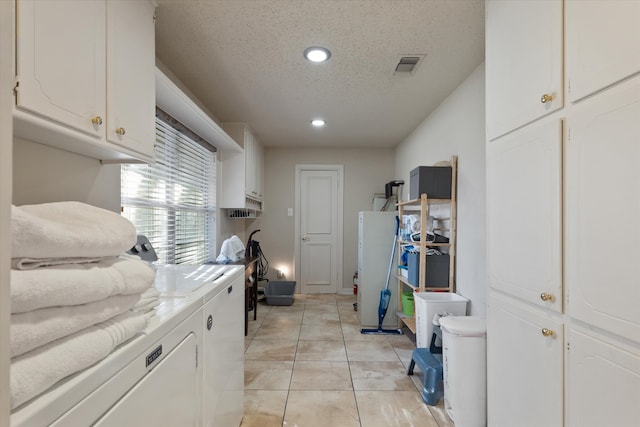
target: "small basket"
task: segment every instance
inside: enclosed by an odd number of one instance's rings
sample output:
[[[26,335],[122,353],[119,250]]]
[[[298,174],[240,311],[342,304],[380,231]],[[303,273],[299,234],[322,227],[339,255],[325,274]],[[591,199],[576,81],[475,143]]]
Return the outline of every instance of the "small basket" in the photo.
[[[294,297],[296,282],[294,281],[271,281],[265,285],[264,291],[265,299],[267,305],[284,306],[292,305],[294,300],[293,295]]]
[[[409,291],[403,291],[401,296],[402,298],[402,303],[403,313],[407,316],[414,316],[414,299],[413,292]]]

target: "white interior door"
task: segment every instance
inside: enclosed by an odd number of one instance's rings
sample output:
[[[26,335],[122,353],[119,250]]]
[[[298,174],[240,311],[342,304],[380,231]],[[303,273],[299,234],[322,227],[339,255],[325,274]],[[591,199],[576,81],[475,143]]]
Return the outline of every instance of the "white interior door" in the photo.
[[[310,165],[296,166],[296,255],[296,277],[302,293],[335,293],[338,287],[342,288],[342,187],[343,167],[339,165],[322,165],[318,166]]]

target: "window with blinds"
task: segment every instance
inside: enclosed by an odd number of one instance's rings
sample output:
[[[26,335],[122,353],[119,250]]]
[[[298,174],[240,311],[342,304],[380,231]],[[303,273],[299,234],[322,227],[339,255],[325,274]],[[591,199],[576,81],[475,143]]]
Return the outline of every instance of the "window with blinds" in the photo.
[[[151,165],[141,164],[127,164],[121,166],[121,192],[122,214],[136,225],[138,234],[145,235],[153,246],[159,258],[158,262],[162,264],[198,264],[215,260],[216,156],[215,148],[158,108],[156,116],[156,163]]]

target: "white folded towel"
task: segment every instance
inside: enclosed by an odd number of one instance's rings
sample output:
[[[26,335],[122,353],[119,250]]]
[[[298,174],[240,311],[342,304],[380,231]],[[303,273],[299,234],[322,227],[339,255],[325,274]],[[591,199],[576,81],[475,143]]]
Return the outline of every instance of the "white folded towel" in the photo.
[[[80,264],[93,263],[114,257],[75,257],[73,258],[17,258],[11,259],[11,268],[19,270],[30,270],[43,267],[72,264]]]
[[[11,313],[20,313],[47,307],[84,304],[90,302],[102,300],[110,296],[125,294],[141,294],[154,285],[155,271],[144,261],[130,257],[121,257],[103,260],[99,262],[88,264],[81,264],[61,265],[30,270],[11,270]]]
[[[135,228],[131,222],[117,213],[79,202],[70,201],[19,206],[12,206],[11,220],[12,258],[69,258],[86,257],[90,258],[116,256],[130,249],[135,245],[137,237]]]
[[[123,313],[132,308],[140,298],[140,294],[132,295],[117,295],[98,301],[79,305],[50,307],[11,315],[10,334],[10,343],[11,357],[15,357],[60,338],[70,335],[90,326],[105,321]]]
[[[148,317],[143,314],[135,314],[127,313],[37,348],[20,356],[11,359],[10,372],[11,409],[24,403],[47,389],[62,379],[70,375],[86,368],[105,358],[115,347],[130,339],[147,326]]]
[[[140,313],[148,313],[160,304],[160,298],[161,293],[157,290],[155,288],[151,288],[143,293],[138,301],[131,309],[132,311]]]

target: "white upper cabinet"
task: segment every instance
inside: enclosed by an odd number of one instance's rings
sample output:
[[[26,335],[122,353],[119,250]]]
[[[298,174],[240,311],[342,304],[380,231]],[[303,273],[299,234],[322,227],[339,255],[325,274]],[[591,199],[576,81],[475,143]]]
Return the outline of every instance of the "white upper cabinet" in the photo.
[[[153,17],[154,9],[150,2],[144,1],[107,1],[107,8],[107,118],[106,129],[108,141],[115,144],[140,153],[151,159],[154,155],[155,129],[155,54],[155,26]]]
[[[256,212],[262,211],[264,199],[263,194],[264,152],[262,145],[245,123],[224,123],[223,128],[238,144],[244,148],[243,152],[226,152],[221,155],[221,182],[220,207],[239,210],[235,217],[255,216]]]
[[[625,0],[567,0],[566,5],[566,30],[568,89],[569,99],[573,102],[592,94],[640,71],[640,2]]]
[[[103,1],[50,1],[18,0],[17,5],[17,75],[19,84],[17,92],[17,107],[47,118],[98,138],[102,135],[105,116],[106,94],[105,89],[106,59],[105,55],[106,47],[105,35],[106,13]]]
[[[563,29],[562,0],[531,1],[527,0],[488,0],[486,4],[486,105],[487,137],[491,140],[561,108],[563,104]]]
[[[569,303],[568,315],[640,343],[640,311],[637,306],[640,299],[640,221],[640,81],[632,85],[621,86],[599,95],[597,103],[590,99],[579,105],[573,119],[569,121],[566,161],[566,275]]]
[[[554,120],[547,124],[527,127],[487,144],[487,194],[488,282],[489,286],[542,307],[558,312],[562,312],[562,121]]]
[[[16,62],[17,82],[16,89],[15,132],[17,136],[103,160],[153,160],[155,137],[154,121],[155,109],[155,47],[154,8],[150,1],[81,0],[46,1],[16,0]]]

